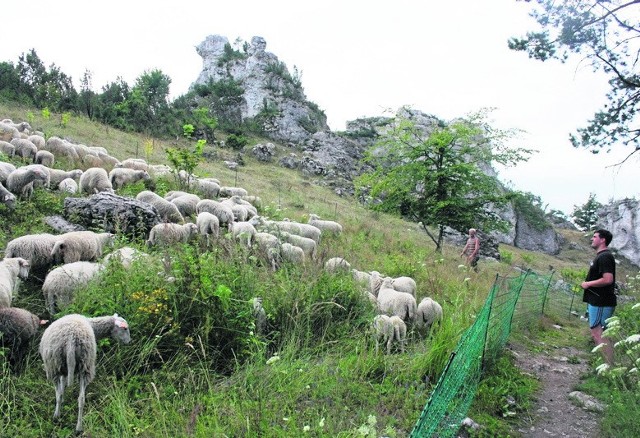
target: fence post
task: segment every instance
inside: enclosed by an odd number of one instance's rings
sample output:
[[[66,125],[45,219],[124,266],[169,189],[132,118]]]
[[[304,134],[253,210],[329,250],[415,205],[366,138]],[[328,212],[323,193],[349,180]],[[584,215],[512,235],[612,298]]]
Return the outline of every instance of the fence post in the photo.
[[[541,312],[541,316],[542,315],[546,314],[544,312],[547,300],[549,288],[550,288],[551,280],[555,272],[556,271],[552,271],[549,277],[546,288],[545,289],[543,295],[543,300]]]

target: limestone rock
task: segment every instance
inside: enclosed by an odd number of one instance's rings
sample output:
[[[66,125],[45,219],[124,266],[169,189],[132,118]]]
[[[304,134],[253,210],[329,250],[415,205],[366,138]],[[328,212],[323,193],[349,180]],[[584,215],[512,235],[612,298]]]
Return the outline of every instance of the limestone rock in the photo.
[[[259,161],[266,162],[271,162],[275,153],[275,145],[272,143],[260,143],[255,145],[252,149],[253,154]]]
[[[602,207],[598,212],[599,218],[599,226],[596,228],[604,228],[610,230],[614,236],[610,247],[619,254],[623,256],[636,266],[640,266],[640,201],[628,198],[616,201]]]

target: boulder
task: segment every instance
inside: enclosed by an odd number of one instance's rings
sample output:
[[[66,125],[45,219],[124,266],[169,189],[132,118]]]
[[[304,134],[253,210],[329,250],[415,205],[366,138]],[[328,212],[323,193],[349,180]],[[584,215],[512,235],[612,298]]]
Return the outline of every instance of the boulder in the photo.
[[[640,266],[640,201],[627,198],[619,201],[615,201],[602,207],[598,212],[599,219],[597,228],[603,228],[609,230],[613,235],[613,240],[609,246],[619,254],[623,256],[636,266]]]

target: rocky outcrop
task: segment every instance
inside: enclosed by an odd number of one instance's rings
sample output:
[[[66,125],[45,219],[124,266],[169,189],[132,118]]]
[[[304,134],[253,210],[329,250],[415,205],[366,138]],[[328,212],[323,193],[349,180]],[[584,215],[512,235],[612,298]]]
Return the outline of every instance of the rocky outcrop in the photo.
[[[618,253],[626,258],[636,266],[640,266],[640,201],[626,198],[622,200],[616,201],[602,207],[598,212],[599,220],[597,228],[603,228],[611,231],[614,237],[610,247]]]
[[[515,238],[513,244],[516,247],[532,251],[544,252],[548,254],[555,255],[560,252],[562,237],[548,224],[541,226],[537,226],[530,224],[526,217],[518,213],[515,225]]]

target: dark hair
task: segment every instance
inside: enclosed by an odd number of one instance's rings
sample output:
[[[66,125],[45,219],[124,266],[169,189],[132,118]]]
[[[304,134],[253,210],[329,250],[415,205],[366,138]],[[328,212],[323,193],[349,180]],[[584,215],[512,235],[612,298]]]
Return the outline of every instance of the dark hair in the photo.
[[[600,237],[605,239],[605,242],[607,246],[611,243],[613,236],[611,232],[607,230],[604,229],[600,229],[595,231],[594,232],[595,235],[597,233]]]

